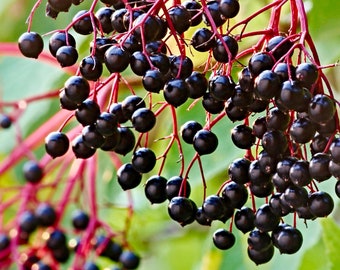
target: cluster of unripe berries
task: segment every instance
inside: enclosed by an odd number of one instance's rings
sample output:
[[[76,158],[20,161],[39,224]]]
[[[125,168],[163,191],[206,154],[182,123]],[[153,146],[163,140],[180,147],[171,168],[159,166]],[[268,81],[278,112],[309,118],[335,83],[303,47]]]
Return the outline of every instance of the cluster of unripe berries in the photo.
[[[50,133],[45,140],[45,151],[54,159],[66,155],[70,148],[77,159],[88,159],[101,150],[125,156],[132,151],[131,161],[117,169],[117,181],[124,191],[140,186],[143,174],[152,172],[157,162],[157,156],[151,148],[137,144],[136,136],[145,135],[157,126],[157,113],[153,111],[153,104],[148,104],[142,96],[163,95],[164,103],[175,108],[191,100],[204,108],[207,118],[213,115],[223,116],[232,122],[243,121],[231,130],[231,141],[237,148],[246,150],[246,155],[233,161],[228,168],[229,179],[225,181],[217,193],[206,197],[199,206],[190,198],[191,188],[188,180],[180,174],[167,179],[160,174],[155,174],[147,179],[144,188],[146,198],[154,205],[168,201],[169,217],[184,226],[196,222],[204,226],[210,226],[213,221],[232,222],[233,227],[248,235],[248,257],[257,264],[267,263],[273,257],[275,247],[282,253],[291,254],[299,250],[304,239],[296,226],[281,222],[284,216],[292,214],[305,221],[328,216],[335,206],[331,195],[318,189],[317,183],[340,177],[340,139],[338,135],[339,124],[335,100],[331,94],[325,94],[322,87],[320,69],[315,62],[299,62],[294,65],[292,60],[296,39],[277,34],[267,35],[265,46],[252,54],[236,79],[225,70],[232,65],[239,52],[238,38],[230,34],[221,34],[217,29],[239,13],[240,6],[238,0],[201,1],[190,0],[167,8],[164,2],[108,0],[100,0],[105,5],[95,12],[84,10],[78,12],[68,27],[61,31],[55,31],[49,38],[49,51],[62,67],[72,66],[79,61],[75,38],[68,32],[71,28],[79,35],[95,34],[89,48],[89,55],[80,61],[78,73],[68,78],[59,94],[60,106],[63,110],[74,111],[74,117],[79,124],[79,132],[72,138],[61,130]],[[65,233],[52,225],[60,218],[51,205],[42,204],[33,212],[29,210],[22,212],[19,221],[20,244],[27,242],[29,235],[39,227],[45,228],[46,249],[50,252],[55,260],[62,263],[68,260],[70,252]],[[177,132],[184,143],[191,144],[199,157],[213,153],[218,147],[219,139],[208,125],[203,125],[194,119],[183,124]],[[100,255],[120,263],[123,269],[135,269],[139,263],[139,257],[105,236],[98,236],[90,246]],[[195,69],[193,62],[185,52],[183,34],[191,27],[198,27],[190,39],[190,46],[199,52],[208,52],[213,70],[207,78],[208,69],[203,72]],[[111,97],[118,97],[118,77],[128,68],[140,78],[145,93],[139,95],[132,93],[120,101]],[[44,44],[42,36],[29,30],[18,39],[19,49],[25,57],[37,58],[42,53]],[[237,240],[231,230],[222,228],[213,233],[213,241],[216,247],[223,250],[231,248]],[[59,12],[64,12],[83,1],[47,0],[46,12],[49,17],[56,18]],[[32,184],[40,183],[44,175],[43,169],[36,161],[28,161],[24,167],[24,178]],[[72,218],[74,230],[85,230],[91,217],[79,210]],[[8,234],[0,234],[0,254],[8,250],[11,240]],[[174,38],[179,46],[180,55],[173,55],[167,45],[168,38]],[[42,265],[39,255],[34,259],[27,260],[32,269],[52,269]],[[3,129],[11,126],[11,119],[5,115],[0,115],[0,124]],[[111,92],[102,99],[98,99],[103,87],[113,83]],[[111,75],[111,81],[101,82],[104,66]],[[267,202],[259,207],[255,205],[255,198],[267,198]],[[88,262],[83,269],[99,269],[93,262]],[[335,193],[340,198],[340,181],[335,184]],[[73,250],[82,247],[75,239]],[[252,206],[247,202],[251,196]]]

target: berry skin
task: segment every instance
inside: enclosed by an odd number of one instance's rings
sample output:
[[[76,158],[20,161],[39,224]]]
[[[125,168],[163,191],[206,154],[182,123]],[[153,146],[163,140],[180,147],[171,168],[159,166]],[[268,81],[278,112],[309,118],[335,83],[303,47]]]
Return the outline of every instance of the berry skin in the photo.
[[[87,10],[80,10],[80,11],[76,13],[76,14],[73,18],[73,28],[75,31],[76,32],[81,35],[88,35],[92,33],[93,32],[93,28],[91,18]],[[86,15],[84,14],[88,13],[88,15]],[[78,18],[83,17],[80,19]]]
[[[208,1],[206,7],[207,5],[208,11],[206,12],[209,12],[213,20],[213,22],[216,26],[217,27],[222,26],[226,21],[227,20],[220,15],[222,15],[219,10],[219,1],[212,0],[214,1]],[[204,13],[203,14],[203,19],[204,23],[208,26],[212,25],[211,24],[209,17]]]
[[[108,70],[112,73],[119,72],[123,72],[128,66],[130,62],[130,56],[128,52],[117,45],[112,45],[111,47],[106,50],[104,57],[104,62]]]
[[[309,63],[300,63],[296,68],[296,77],[299,82],[302,86],[307,88],[310,89],[313,84],[317,81],[318,77],[318,71],[317,67],[313,64]]]
[[[235,160],[229,165],[228,172],[229,176],[232,181],[239,184],[244,184],[248,182],[249,182],[248,172],[251,162],[249,159],[245,158],[239,158]]]
[[[247,201],[248,197],[248,192],[244,185],[240,185],[237,183],[232,181],[228,183],[227,183],[222,191],[222,198],[231,204],[232,207],[240,209]]]
[[[328,193],[321,191],[317,191],[310,194],[308,200],[308,205],[312,214],[313,214],[317,217],[325,217],[329,215],[332,211],[334,207],[334,202],[332,198]]]
[[[131,96],[127,96],[122,102],[121,105],[123,114],[125,115],[127,119],[131,119],[131,117],[136,110],[141,108],[145,108],[146,105],[144,100],[140,97],[136,95],[129,95]]]
[[[267,52],[271,52],[276,61],[277,60],[278,60],[286,54],[292,46],[293,45],[291,41],[289,40],[284,40],[287,39],[283,36],[275,36],[269,40],[267,45],[266,50]]]
[[[188,30],[191,24],[191,16],[189,12],[185,7],[181,5],[177,5],[169,9],[169,15],[173,25],[178,34],[181,34]]]
[[[216,195],[211,195],[207,197],[206,197],[203,203],[202,208],[205,214],[209,219],[213,220],[217,220],[222,218],[224,214],[225,202],[222,198]]]
[[[331,143],[330,148],[330,152],[332,160],[337,163],[340,163],[340,138],[337,138]]]
[[[263,52],[258,52],[260,53],[255,53],[250,59],[248,64],[249,70],[251,73],[253,77],[257,77],[259,74],[265,70],[269,70],[273,67],[274,63],[274,61],[271,55],[267,53]]]
[[[72,4],[72,0],[48,0],[48,2],[51,7],[52,8],[58,12],[67,12],[71,6]]]
[[[304,118],[299,118],[293,121],[293,122],[290,128],[289,133],[292,138],[295,142],[303,144],[308,142],[312,140],[314,136],[316,131],[316,127],[314,123],[307,117],[302,117]]]
[[[189,90],[187,85],[183,79],[172,79],[165,84],[163,94],[166,101],[170,104],[175,107],[177,107],[181,105],[186,102],[189,96]]]
[[[60,47],[68,45],[74,47],[76,47],[76,42],[74,38],[70,33],[62,32],[56,32],[50,37],[49,42],[49,50],[53,57],[54,56],[55,57],[57,52]]]
[[[236,228],[243,232],[244,234],[253,230],[255,226],[254,225],[255,215],[252,209],[248,207],[242,207],[240,210],[236,211],[235,215],[234,216],[234,220]]]
[[[166,195],[168,200],[171,200],[172,198],[180,195],[188,198],[190,195],[191,191],[191,187],[189,181],[187,181],[183,182],[183,178],[179,176],[174,176],[170,178],[166,184]],[[182,187],[183,185],[183,189]],[[180,193],[181,191],[181,195]]]
[[[64,86],[65,94],[69,99],[75,103],[79,104],[81,103],[88,98],[90,91],[90,87],[88,81],[84,78],[80,76],[72,76],[65,82]]]
[[[106,112],[102,112],[99,116],[96,121],[96,130],[101,134],[104,136],[110,136],[116,133],[117,131],[117,116],[112,113]]]
[[[325,123],[329,121],[333,118],[334,115],[336,110],[335,106],[335,102],[329,97],[325,95],[321,94],[316,94],[312,99],[309,105],[308,110],[308,114],[310,118],[313,122],[321,124],[321,123]]]
[[[123,251],[119,258],[119,261],[122,265],[124,269],[137,269],[139,265],[140,261],[140,257],[133,252],[131,251]]]
[[[240,9],[240,5],[238,0],[221,0],[219,3],[219,11],[223,16],[225,18],[234,18],[238,13]]]
[[[82,135],[83,141],[88,147],[93,148],[100,148],[103,144],[105,141],[105,140],[101,133],[98,132],[95,125],[87,125],[89,126],[85,126],[82,130]]]
[[[201,124],[197,122],[192,120],[185,123],[181,126],[180,131],[181,136],[184,141],[189,144],[193,144],[193,139],[196,133],[202,129],[203,128]]]
[[[78,135],[72,142],[72,150],[74,153],[76,157],[76,158],[85,159],[89,158],[95,154],[96,150],[97,149],[89,147],[84,141],[82,135]]]
[[[35,210],[35,216],[37,217],[39,226],[44,227],[48,227],[53,225],[57,219],[57,214],[55,210],[50,204],[46,203],[40,203],[36,209]]]
[[[46,245],[50,250],[57,250],[66,246],[66,236],[64,232],[58,229],[54,229],[49,235],[47,240]]]
[[[123,127],[119,127],[118,130],[120,139],[118,143],[114,148],[113,150],[118,154],[123,155],[125,155],[130,152],[134,148],[135,142],[135,137],[133,133],[129,128]]]
[[[257,228],[261,231],[266,232],[271,231],[276,228],[280,221],[279,216],[273,213],[269,205],[270,204],[265,204],[258,208],[255,215],[255,219],[254,223],[256,228]]]
[[[36,230],[36,229],[38,225],[38,221],[36,217],[33,212],[32,212],[28,210],[21,213],[21,214],[18,221],[19,227],[22,232],[25,232],[29,234]]]
[[[197,210],[197,206],[195,209],[194,204],[193,200],[192,202],[189,198],[177,196],[171,199],[168,205],[168,212],[170,217],[182,225],[187,224],[188,221],[192,220],[193,216],[194,218]]]
[[[324,153],[316,153],[311,159],[309,165],[309,170],[311,177],[317,181],[321,182],[326,180],[330,178],[332,175],[329,169],[329,166],[331,159],[329,155]]]
[[[119,168],[117,172],[117,176],[118,182],[124,191],[125,190],[132,189],[138,186],[140,183],[142,179],[142,175],[137,171],[134,168],[132,164],[128,163],[126,163]]]
[[[280,89],[281,85],[279,76],[277,74],[270,70],[263,70],[258,76],[255,81],[255,93],[259,98],[263,99],[268,100],[276,96],[280,93]]]
[[[95,101],[88,99],[87,99],[81,103],[78,107],[75,113],[76,118],[78,122],[84,126],[94,124],[100,115],[100,110],[99,106]]]
[[[150,177],[146,182],[144,190],[145,194],[145,195],[149,201],[153,204],[157,204],[162,203],[167,200],[166,189],[167,180],[164,177],[157,175]]]
[[[33,184],[40,182],[43,177],[43,169],[37,162],[33,161],[28,161],[24,164],[23,168],[23,172],[25,180]]]
[[[156,156],[152,150],[148,148],[140,148],[136,151],[135,151],[132,157],[132,162],[131,162],[135,170],[141,173],[146,173],[151,171],[154,167],[156,163]]]
[[[215,45],[213,48],[213,56],[217,62],[227,63],[230,61],[237,55],[238,51],[238,43],[233,37],[226,35],[222,37],[222,38],[224,42],[228,48],[230,52],[231,59],[228,58],[230,58],[228,53],[225,48],[222,41],[219,39],[217,40]],[[215,1],[210,1],[213,2]]]
[[[268,249],[272,244],[272,241],[270,236],[268,232],[264,232],[257,229],[254,229],[249,233],[247,241],[250,248],[259,251]]]
[[[202,15],[200,12],[202,7],[200,3],[194,0],[188,0],[181,3],[183,4],[181,5],[187,9],[189,13],[191,18],[190,17],[191,26],[196,26],[200,24],[202,20]]]
[[[303,238],[301,233],[298,229],[288,225],[282,228],[278,233],[276,240],[276,246],[279,250],[281,254],[293,254],[297,252],[301,247],[303,242]]]
[[[95,15],[97,17],[102,29],[104,33],[108,34],[113,31],[113,27],[111,23],[111,15],[112,15],[114,11],[115,10],[109,7],[103,7],[99,9],[98,9]]]
[[[206,92],[208,87],[208,82],[204,74],[201,73],[196,71],[193,71],[192,73],[185,81],[187,84],[189,92],[189,98],[195,99],[198,98],[202,97]]]
[[[132,124],[136,131],[141,132],[139,133],[144,133],[149,131],[155,126],[156,122],[156,117],[153,112],[149,109],[145,108],[139,108],[132,114],[131,118]]]
[[[5,129],[10,128],[10,127],[12,124],[12,120],[9,116],[2,114],[0,114],[0,127]]]
[[[38,58],[43,49],[44,44],[42,38],[38,33],[34,32],[25,32],[19,37],[18,42],[19,49],[22,54],[26,57],[31,58]]]
[[[193,144],[194,148],[197,152],[200,155],[204,155],[213,153],[216,149],[218,145],[218,139],[216,135],[212,132],[211,131],[202,129],[196,133],[193,139]]]
[[[74,47],[66,45],[59,48],[56,53],[56,58],[59,63],[61,66],[62,67],[66,67],[74,65],[77,62],[78,58],[78,53],[76,49]]]
[[[230,232],[224,229],[219,229],[213,233],[213,242],[214,244],[218,249],[225,250],[229,249],[234,245],[236,240],[234,235]]]
[[[190,44],[192,45],[194,49],[200,52],[206,52],[210,50],[215,44],[216,40],[213,36],[213,32],[206,28],[201,28],[197,30],[196,30],[192,37]]]
[[[176,78],[186,79],[186,78],[190,76],[193,70],[193,64],[192,60],[188,57],[174,56],[173,58],[172,56],[170,63],[170,67],[171,75]]]
[[[269,262],[272,258],[274,254],[274,246],[272,245],[270,245],[268,249],[257,251],[259,250],[253,249],[248,246],[247,250],[248,256],[253,262],[257,265],[263,264]]]
[[[233,94],[235,89],[235,84],[232,79],[232,78],[227,76],[221,75],[217,75],[209,79],[209,90],[212,95],[216,100],[221,101],[225,101],[229,99]]]
[[[159,93],[162,88],[163,90],[164,85],[164,81],[163,74],[157,69],[153,69],[151,70],[147,70],[144,75],[142,79],[142,82],[145,89],[146,90],[150,92],[157,93]]]
[[[69,140],[65,133],[59,132],[51,132],[45,139],[45,149],[48,154],[52,157],[54,158],[62,156],[68,151],[69,147]]]
[[[249,149],[255,142],[255,137],[253,134],[252,130],[249,126],[245,125],[242,124],[237,126],[232,129],[231,136],[233,142],[238,148],[245,149]]]
[[[90,220],[88,214],[87,215],[84,211],[77,209],[72,214],[72,224],[75,229],[80,230],[84,230],[86,229],[88,225]]]
[[[84,58],[83,58],[80,64],[80,65],[79,69],[81,74],[85,79],[93,81],[97,81],[100,77],[102,73],[103,69],[103,66],[99,58],[95,56],[88,56]]]

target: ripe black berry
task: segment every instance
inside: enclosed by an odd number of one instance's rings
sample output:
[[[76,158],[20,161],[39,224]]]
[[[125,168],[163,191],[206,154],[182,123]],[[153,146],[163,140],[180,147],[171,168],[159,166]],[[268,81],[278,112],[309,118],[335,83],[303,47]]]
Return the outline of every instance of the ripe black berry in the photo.
[[[308,205],[312,214],[313,214],[317,217],[325,217],[329,215],[332,211],[334,207],[334,202],[331,196],[327,193],[323,191],[317,191],[310,194],[309,197],[308,201]]]
[[[191,187],[189,181],[187,181],[183,182],[183,178],[180,176],[174,176],[170,178],[169,178],[167,183],[166,186],[166,195],[168,199],[169,200],[170,200],[174,197],[179,196],[189,197],[191,192]]]
[[[72,150],[77,158],[85,159],[89,158],[95,154],[96,150],[97,149],[89,147],[84,141],[82,135],[79,135],[73,139],[72,144]]]
[[[135,170],[132,164],[128,163],[126,163],[119,168],[117,172],[117,177],[119,185],[121,186],[123,190],[125,190],[132,189],[136,187],[140,184],[142,177],[142,176],[139,172]]]
[[[133,252],[126,250],[128,251],[123,251],[119,258],[119,261],[122,265],[124,269],[137,269],[137,268],[139,265],[140,261],[140,257]]]
[[[238,148],[245,149],[249,149],[255,142],[255,137],[252,132],[252,130],[249,126],[242,124],[234,127],[231,132],[231,137],[233,142]]]
[[[114,148],[113,150],[117,153],[121,155],[125,155],[130,152],[134,148],[135,144],[135,137],[133,133],[129,128],[125,127],[119,127],[118,130],[120,139],[118,143]]]
[[[151,171],[154,167],[156,163],[156,156],[152,150],[148,148],[143,147],[134,152],[132,158],[132,165],[136,171],[140,172],[141,173],[146,173]]]
[[[296,68],[296,78],[302,86],[310,89],[313,84],[315,83],[318,78],[318,71],[317,67],[313,64],[309,63],[300,63]]]
[[[254,229],[255,225],[254,224],[255,216],[254,212],[251,208],[247,207],[242,207],[241,209],[235,212],[234,219],[235,225],[237,228],[238,229],[244,233],[248,232]]]
[[[88,99],[87,99],[81,103],[78,107],[75,113],[76,118],[78,122],[85,126],[89,125],[94,124],[100,115],[100,109],[99,105],[95,101]]]
[[[271,231],[276,228],[276,227],[279,223],[280,220],[278,216],[274,213],[273,213],[269,204],[265,204],[258,208],[255,215],[255,219],[254,223],[257,228],[261,231],[266,232]]]
[[[211,131],[202,129],[195,134],[193,138],[193,144],[194,148],[197,152],[199,155],[203,155],[210,154],[215,151],[218,145],[218,139],[216,135],[212,132]]]
[[[181,5],[177,5],[169,9],[169,15],[171,19],[173,25],[176,31],[180,34],[184,33],[190,27],[191,23],[190,18],[191,20],[191,16],[189,12],[185,7]]]
[[[87,227],[89,223],[90,219],[88,214],[83,211],[79,209],[76,209],[72,214],[72,224],[75,229],[80,230],[85,230]]]
[[[30,160],[25,163],[23,167],[23,171],[24,177],[26,181],[32,183],[32,184],[40,182],[43,177],[43,168],[36,162],[32,160]]]
[[[146,108],[140,108],[133,112],[131,119],[132,124],[136,131],[143,133],[150,131],[155,125],[156,123],[156,117],[152,111],[150,109]]]
[[[69,147],[69,140],[65,133],[59,132],[51,132],[45,139],[45,149],[48,154],[52,157],[55,158],[61,156],[62,156],[68,151]]]
[[[260,53],[255,53],[250,59],[248,65],[250,71],[253,77],[257,77],[259,74],[265,70],[269,70],[273,67],[274,63],[274,61],[271,55],[265,52],[258,52]]]
[[[49,40],[49,50],[51,54],[55,57],[57,52],[60,47],[68,45],[69,46],[75,47],[76,46],[76,42],[74,38],[70,33],[62,31],[58,32],[57,32],[52,35]]]
[[[48,227],[53,225],[57,219],[57,214],[55,210],[50,204],[46,203],[40,203],[36,209],[35,210],[35,216],[36,216],[38,220],[39,226],[44,227]]]
[[[192,120],[185,123],[181,126],[180,131],[181,136],[184,141],[189,144],[193,144],[193,139],[196,133],[203,128],[201,124],[197,122]]]
[[[323,123],[327,122],[332,119],[335,113],[335,104],[333,100],[329,97],[323,94],[316,94],[312,99],[309,105],[308,110],[308,114],[311,120],[316,123]]]
[[[171,218],[172,219],[183,225],[192,220],[192,218],[196,216],[195,215],[197,210],[197,208],[192,200],[186,197],[176,196],[171,199],[168,205],[168,212]]]
[[[18,42],[20,52],[26,57],[33,58],[38,58],[43,49],[43,40],[41,36],[38,33],[34,32],[25,32],[19,37]]]
[[[65,93],[68,98],[75,103],[79,104],[88,98],[90,91],[90,87],[88,81],[84,78],[80,76],[72,76],[65,82],[64,87]]]
[[[166,201],[167,197],[166,192],[166,187],[167,181],[164,177],[157,175],[153,176],[152,176],[146,181],[144,191],[147,198],[152,204],[155,203],[157,204]]]
[[[107,68],[111,73],[124,71],[128,66],[130,61],[130,57],[128,51],[124,50],[117,45],[112,45],[111,47],[106,50],[104,57],[104,62]]]
[[[216,100],[221,101],[225,101],[229,99],[233,94],[235,89],[235,84],[233,81],[231,77],[223,75],[217,75],[209,79],[209,90],[212,95]]]
[[[200,52],[205,52],[210,50],[214,46],[216,41],[212,31],[206,28],[198,28],[200,29],[196,30],[192,37],[191,42],[190,42],[194,49]]]
[[[215,246],[219,249],[224,250],[230,249],[235,243],[236,240],[234,234],[224,229],[219,229],[215,231],[213,235],[213,242]]]
[[[222,37],[223,42],[219,39],[217,40],[215,45],[213,48],[213,55],[216,61],[224,63],[228,63],[230,61],[237,55],[238,51],[238,43],[233,37],[226,35]],[[230,56],[227,50],[225,48],[223,43],[225,43],[230,53]],[[214,2],[216,1],[212,1],[210,2]]]
[[[234,18],[238,13],[240,9],[240,5],[238,0],[221,0],[219,3],[219,10],[223,17],[228,18]]]
[[[81,74],[84,78],[88,80],[95,81],[99,79],[101,75],[103,70],[103,66],[99,58],[95,56],[88,56],[84,58],[83,58],[80,64],[80,65],[79,69]]]
[[[86,10],[79,10],[81,11],[77,12],[72,21],[74,22],[73,27],[74,30],[79,34],[84,35],[88,35],[92,33],[94,29],[93,28],[93,27],[90,15],[88,11]]]
[[[61,66],[62,67],[66,67],[74,65],[77,62],[78,58],[78,53],[75,47],[65,45],[59,48],[56,53],[56,58],[59,63]]]
[[[172,79],[165,84],[163,93],[164,97],[167,102],[175,107],[177,107],[185,103],[189,96],[189,91],[188,87],[186,83],[183,79]]]

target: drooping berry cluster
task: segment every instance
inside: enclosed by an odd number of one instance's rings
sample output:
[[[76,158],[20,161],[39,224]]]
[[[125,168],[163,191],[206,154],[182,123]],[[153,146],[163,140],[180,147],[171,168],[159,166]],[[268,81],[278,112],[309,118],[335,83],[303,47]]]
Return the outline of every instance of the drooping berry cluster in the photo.
[[[144,175],[148,175],[144,187],[145,196],[153,204],[168,202],[169,217],[184,227],[194,222],[208,227],[213,222],[230,223],[229,228],[218,229],[212,236],[215,247],[224,250],[231,248],[237,240],[231,230],[235,228],[248,235],[248,257],[258,265],[270,261],[276,247],[281,253],[294,254],[301,248],[303,238],[297,226],[297,217],[305,221],[328,216],[335,206],[331,195],[319,189],[317,184],[340,175],[340,144],[337,105],[309,34],[307,19],[302,0],[276,0],[242,20],[235,22],[241,6],[238,0],[168,2],[163,0],[148,1],[102,0],[92,2],[90,9],[79,11],[65,28],[53,31],[48,38],[49,57],[64,69],[76,67],[61,89],[42,98],[59,98],[61,110],[26,141],[26,147],[31,151],[44,137],[46,155],[38,161],[33,157],[23,165],[23,175],[27,183],[20,190],[18,198],[22,195],[18,217],[13,220],[14,228],[0,233],[0,264],[9,265],[16,261],[26,269],[53,269],[72,258],[74,269],[100,269],[88,256],[108,258],[123,269],[136,269],[139,264],[139,257],[129,244],[127,238],[128,224],[133,212],[133,204],[129,205],[126,226],[122,232],[114,231],[98,213],[96,185],[100,151],[106,152],[112,161],[118,184],[126,191],[140,186]],[[221,141],[213,130],[215,125],[223,121],[236,122],[230,137],[231,145],[246,151],[243,156],[226,165],[229,177],[214,194],[207,194],[202,156],[213,155]],[[19,37],[19,51],[26,57],[38,58],[43,52],[44,41],[41,35],[30,30],[34,11],[43,2],[38,0],[28,20],[28,31]],[[169,110],[172,134],[157,139],[170,139],[165,149],[153,149],[152,132],[163,123],[159,120]],[[203,201],[196,202],[190,198],[191,188],[188,177],[194,163],[198,163],[203,181]],[[61,223],[68,205],[72,203],[77,186],[90,207],[76,210],[72,215],[72,229],[66,228]],[[46,15],[53,18],[78,5],[83,1],[47,0]],[[63,179],[67,180],[61,199],[56,202],[40,202],[37,195],[41,190],[56,189]],[[165,161],[169,151],[177,146],[180,158],[179,170],[167,179],[163,172],[165,166],[176,166]],[[204,115],[183,124],[176,108],[188,105],[189,109],[200,105]],[[88,55],[78,62],[77,37],[71,34],[71,29],[78,35],[92,35],[92,42],[88,46]],[[267,10],[272,11],[267,30],[248,31],[247,25]],[[25,156],[24,150],[16,150],[0,167],[0,174],[5,172]],[[291,27],[287,33],[280,32],[280,17],[283,6],[290,7]],[[204,66],[196,67],[187,47],[206,55]],[[194,155],[186,167],[182,143],[191,144]],[[0,118],[1,128],[9,128],[16,118],[3,114]],[[139,89],[133,87],[125,75],[129,70],[139,79]],[[239,41],[246,42],[249,37],[257,37],[257,43],[240,50]],[[284,216],[294,215],[294,224],[285,224]],[[335,184],[336,195],[340,198],[340,181]],[[37,240],[37,245],[29,246],[30,237]],[[53,181],[45,175],[49,172],[55,172]],[[27,249],[21,255],[17,251],[21,245]],[[122,163],[123,156],[128,156],[130,162]],[[69,244],[67,237],[77,235]],[[8,208],[15,203],[9,200]],[[195,29],[188,37],[189,29]],[[26,103],[37,100],[32,97]],[[263,203],[259,207],[257,198]]]

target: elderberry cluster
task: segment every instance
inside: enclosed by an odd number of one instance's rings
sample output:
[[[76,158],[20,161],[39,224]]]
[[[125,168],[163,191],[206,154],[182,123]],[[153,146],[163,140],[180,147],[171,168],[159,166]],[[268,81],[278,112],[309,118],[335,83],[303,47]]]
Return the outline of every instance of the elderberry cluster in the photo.
[[[334,207],[332,196],[318,187],[319,183],[340,175],[340,143],[337,104],[318,59],[313,42],[307,32],[303,1],[290,1],[276,0],[243,20],[235,21],[242,7],[238,0],[189,0],[172,4],[166,1],[102,0],[92,2],[90,9],[80,9],[65,28],[56,30],[48,35],[49,57],[62,68],[76,68],[56,94],[60,104],[61,125],[48,129],[44,138],[46,156],[39,161],[32,159],[24,163],[23,172],[27,192],[34,193],[51,185],[57,189],[59,173],[55,182],[45,184],[47,171],[57,166],[63,175],[69,173],[65,199],[54,205],[50,202],[41,202],[33,195],[25,197],[26,203],[21,208],[13,230],[0,232],[0,263],[9,265],[18,258],[13,249],[39,239],[38,244],[21,254],[20,262],[24,269],[55,269],[59,265],[74,260],[74,269],[100,269],[91,258],[105,257],[121,269],[137,269],[141,259],[128,243],[125,234],[111,230],[105,220],[97,215],[95,190],[97,155],[99,151],[106,152],[113,160],[117,182],[124,191],[139,187],[145,175],[144,194],[151,204],[167,203],[167,210],[171,219],[184,226],[194,223],[209,227],[212,223],[230,223],[229,229],[222,227],[213,233],[212,240],[217,249],[228,250],[237,242],[233,229],[237,229],[248,236],[248,257],[256,264],[266,263],[273,257],[275,248],[281,253],[295,254],[303,244],[303,237],[297,226],[296,219],[312,220],[330,215]],[[229,176],[214,194],[206,195],[203,165],[204,156],[214,154],[221,140],[213,130],[216,123],[224,121],[234,122],[229,142],[246,153],[225,166]],[[61,223],[66,205],[72,203],[70,195],[78,182],[81,187],[86,174],[89,175],[90,210],[76,209],[72,215],[71,229],[63,227]],[[31,31],[29,23],[28,31],[18,38],[19,51],[26,57],[37,58],[44,53],[44,40],[41,34]],[[172,134],[155,140],[171,139],[165,149],[154,148],[150,138],[161,123],[159,118],[168,108],[171,115]],[[47,0],[46,5],[46,16],[57,19],[59,13],[82,7],[82,0]],[[203,198],[200,202],[190,199],[191,187],[188,175],[195,162],[199,165],[203,180]],[[200,106],[204,112],[205,124],[198,118],[182,123],[175,108]],[[178,166],[166,163],[167,153],[177,145],[181,169],[168,178],[163,173],[164,166]],[[247,24],[267,10],[271,10],[272,16],[267,30],[247,31]],[[285,5],[295,10],[291,14],[291,27],[286,34],[279,31],[281,7]],[[79,60],[77,37],[91,35],[94,39],[87,45],[88,55]],[[205,53],[205,63],[197,68],[187,48],[197,53]],[[185,169],[183,143],[191,145],[194,156]],[[7,115],[0,115],[0,127],[9,128],[16,120]],[[238,46],[249,37],[258,37],[258,42],[242,49]],[[139,81],[135,90],[126,78],[130,70]],[[335,183],[335,194],[340,198],[340,179]],[[288,214],[294,216],[294,224],[285,223],[285,218]],[[121,163],[124,157],[130,161]],[[76,166],[69,165],[73,162],[78,162]],[[33,19],[33,11],[28,21]]]

